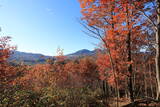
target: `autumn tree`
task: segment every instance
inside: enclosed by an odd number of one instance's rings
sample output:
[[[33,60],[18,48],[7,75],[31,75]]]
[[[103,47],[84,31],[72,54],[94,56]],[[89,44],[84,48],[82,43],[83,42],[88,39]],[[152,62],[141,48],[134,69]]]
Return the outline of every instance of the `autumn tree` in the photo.
[[[82,25],[94,35],[91,35],[91,36],[98,39],[102,42],[102,46],[105,49],[108,56],[109,57],[107,61],[109,62],[108,69],[112,74],[113,72],[113,78],[115,83],[117,96],[117,107],[118,105],[119,91],[118,86],[119,88],[119,74],[125,67],[125,63],[123,62],[127,59],[123,56],[124,54],[124,50],[125,46],[124,44],[125,36],[121,35],[121,33],[124,28],[125,27],[121,24],[124,22],[124,13],[122,13],[122,11],[119,7],[119,1],[110,1],[100,0],[86,1],[80,0],[80,1],[82,8],[83,19],[88,26],[85,26],[83,23]]]
[[[7,36],[5,37],[0,37],[0,83],[1,85],[6,84],[12,80],[12,75],[14,72],[12,71],[14,71],[13,67],[9,66],[8,61],[8,59],[12,53],[15,48],[15,47],[10,45],[9,43],[11,40],[11,38]]]
[[[56,62],[59,63],[64,63],[64,62],[66,58],[66,56],[64,56],[64,51],[63,53],[64,50],[59,47],[58,46],[57,51]]]
[[[91,0],[93,1],[87,0],[80,0],[80,2],[82,9],[83,19],[82,17],[83,22],[81,23],[90,33],[86,32],[88,35],[100,40],[102,43],[103,50],[106,50],[106,55],[103,56],[101,60],[105,60],[103,65],[99,65],[101,66],[99,67],[105,69],[101,71],[105,72],[102,77],[103,79],[109,76],[108,75],[107,73],[113,74],[112,78],[113,78],[116,85],[117,92],[117,96],[119,96],[118,93],[118,89],[120,80],[125,77],[125,78],[127,82],[130,94],[130,98],[132,102],[134,101],[133,78],[133,67],[134,61],[136,64],[136,62],[133,57],[137,57],[135,53],[140,53],[142,47],[147,44],[143,41],[146,41],[146,35],[144,30],[143,32],[144,27],[144,23],[138,22],[142,20],[144,20],[138,12],[137,7],[134,5],[135,1],[129,0],[124,1],[122,0],[116,1],[118,0],[111,0],[113,1],[105,0]],[[112,71],[110,72],[106,72],[106,68],[108,71]],[[104,68],[103,67],[105,64]]]
[[[139,5],[140,3],[140,8],[138,8],[139,10],[142,14],[148,21],[151,25],[152,24],[153,29],[155,33],[156,42],[155,43],[156,55],[155,59],[156,67],[156,75],[158,87],[157,94],[157,99],[160,99],[160,0],[143,0],[138,2],[136,2],[138,3],[134,5]]]

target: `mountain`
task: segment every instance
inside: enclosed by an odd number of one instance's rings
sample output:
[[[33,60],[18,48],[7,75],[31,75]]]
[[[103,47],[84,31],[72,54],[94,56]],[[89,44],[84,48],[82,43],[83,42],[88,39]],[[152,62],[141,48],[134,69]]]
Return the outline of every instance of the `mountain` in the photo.
[[[42,54],[28,53],[24,52],[14,51],[10,58],[9,57],[9,62],[19,63],[22,62],[26,64],[34,64],[41,63],[45,63],[46,59],[51,58],[53,57],[49,56],[46,56]]]
[[[91,51],[86,49],[81,49],[83,50],[80,50],[74,53],[66,55],[69,57],[73,57],[86,56],[91,56],[96,54],[96,50]]]
[[[44,54],[29,53],[24,52],[14,51],[10,58],[9,57],[9,62],[13,63],[16,64],[14,63],[19,63],[23,62],[25,64],[31,64],[29,65],[36,64],[45,63],[47,59],[51,59],[55,60],[55,57],[48,56],[42,55]],[[66,55],[69,59],[75,58],[73,59],[87,56],[95,56],[97,52],[97,50],[95,50],[91,51],[86,49],[82,49],[82,50],[77,51],[74,53],[73,53]]]

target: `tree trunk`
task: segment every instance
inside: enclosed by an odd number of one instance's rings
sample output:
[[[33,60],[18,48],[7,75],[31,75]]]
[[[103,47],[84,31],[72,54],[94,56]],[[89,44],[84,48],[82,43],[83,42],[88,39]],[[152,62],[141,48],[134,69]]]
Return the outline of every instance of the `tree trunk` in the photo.
[[[144,92],[145,97],[149,96],[146,94],[148,94],[147,89],[148,88],[147,83],[147,78],[146,73],[147,75],[146,68],[147,67],[146,64],[144,64],[144,69],[143,67],[144,71],[143,74],[144,72],[144,89],[145,87]]]
[[[104,96],[103,95],[104,99],[104,104],[107,105],[108,105],[108,99],[109,95],[108,88],[108,83],[106,81],[102,81],[103,92]]]
[[[152,82],[153,81],[152,78],[152,74],[151,63],[149,61],[149,72],[150,84],[151,88],[150,86],[151,96],[153,99],[154,97],[154,95]]]
[[[157,86],[158,84],[157,89],[157,99],[160,100],[160,0],[156,0],[157,6],[157,13],[158,11],[157,16],[157,22],[156,37],[156,60],[155,58],[156,66],[156,72]]]
[[[129,34],[128,32],[127,39],[126,44],[127,44],[128,58],[128,62],[131,62],[132,61],[131,52],[131,29],[129,28],[131,19],[129,15],[129,9],[127,6],[127,23]],[[132,80],[133,76],[132,64],[129,64],[128,69],[129,75],[130,73],[129,77],[129,81],[128,85],[130,94],[130,98],[131,102],[134,102],[133,85],[133,78]]]

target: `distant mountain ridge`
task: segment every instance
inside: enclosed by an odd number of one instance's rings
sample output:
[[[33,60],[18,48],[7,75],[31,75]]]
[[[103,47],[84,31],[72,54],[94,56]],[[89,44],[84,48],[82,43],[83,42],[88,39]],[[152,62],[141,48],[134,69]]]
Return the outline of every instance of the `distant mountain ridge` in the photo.
[[[88,56],[95,55],[96,54],[96,50],[91,51],[86,49],[82,49],[82,50],[77,51],[74,53],[73,53],[66,55],[71,57],[72,56]]]
[[[30,53],[24,52],[14,51],[10,58],[9,59],[10,62],[15,62],[19,63],[20,62],[24,62],[26,64],[34,64],[41,63],[45,63],[46,59],[51,58],[53,57],[49,56],[46,56],[42,54]]]
[[[10,63],[11,62],[19,63],[22,62],[26,64],[34,64],[45,63],[47,59],[55,59],[55,57],[43,55],[44,54],[31,53],[16,51],[14,51],[14,55],[13,53],[9,59]],[[97,51],[96,53],[96,50],[91,51],[86,49],[82,49],[82,50],[77,51],[74,53],[70,53],[72,54],[64,55],[71,59],[72,58],[74,58],[86,56],[92,56],[96,55]]]

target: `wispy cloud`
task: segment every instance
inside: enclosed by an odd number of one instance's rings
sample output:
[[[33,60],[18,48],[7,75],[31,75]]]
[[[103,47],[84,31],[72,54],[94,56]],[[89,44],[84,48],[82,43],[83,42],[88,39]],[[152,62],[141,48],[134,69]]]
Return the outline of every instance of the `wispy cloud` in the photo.
[[[50,14],[52,15],[54,13],[53,10],[54,9],[48,8],[44,9]]]

